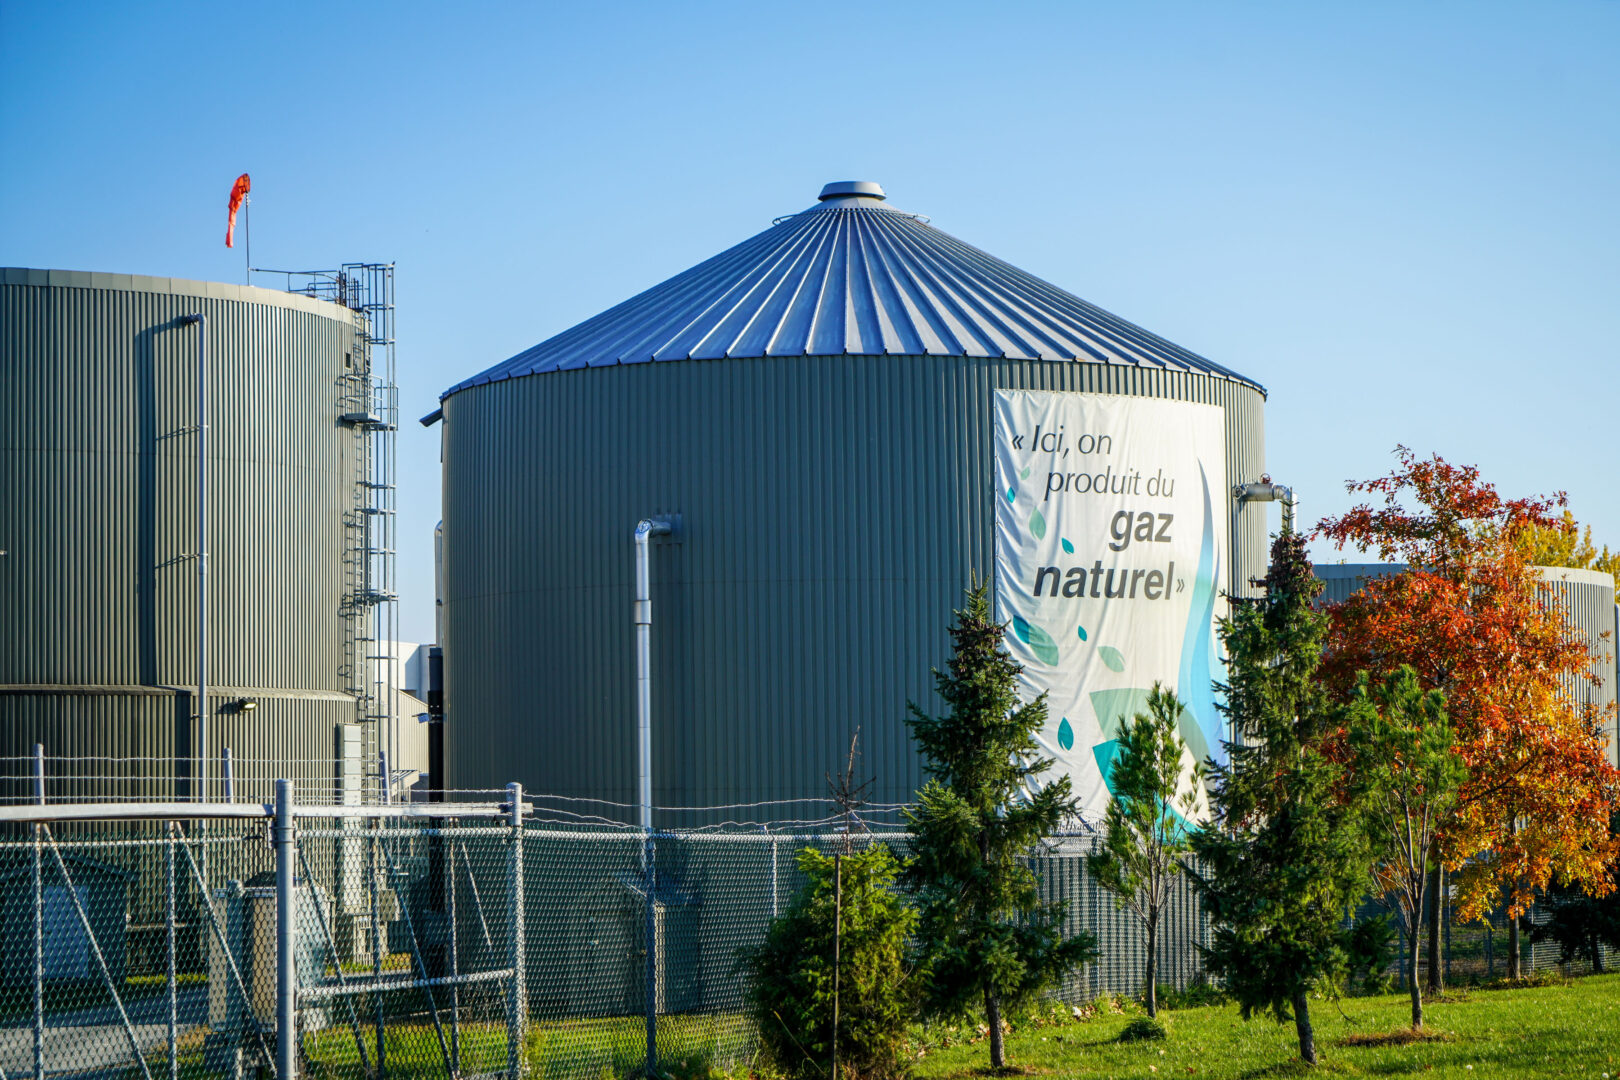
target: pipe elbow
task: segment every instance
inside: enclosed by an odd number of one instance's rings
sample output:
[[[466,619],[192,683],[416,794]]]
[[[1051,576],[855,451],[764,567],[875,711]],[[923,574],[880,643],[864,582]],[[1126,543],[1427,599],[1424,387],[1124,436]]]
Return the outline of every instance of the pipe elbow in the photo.
[[[634,537],[638,542],[644,541],[649,537],[655,535],[666,535],[672,532],[669,519],[661,518],[646,518],[638,522],[635,528]]]

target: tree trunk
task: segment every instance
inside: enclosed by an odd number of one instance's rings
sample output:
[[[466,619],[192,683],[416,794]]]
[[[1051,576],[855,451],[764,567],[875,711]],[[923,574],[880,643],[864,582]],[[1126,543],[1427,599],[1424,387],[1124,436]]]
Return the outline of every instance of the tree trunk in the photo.
[[[1005,1068],[1004,1044],[1001,1020],[999,996],[992,990],[987,988],[985,992],[985,1006],[989,1033],[991,1060],[992,1067],[998,1069]]]
[[[1312,1025],[1309,1014],[1308,997],[1304,988],[1295,992],[1293,1003],[1294,1016],[1299,1043],[1301,1059],[1308,1065],[1316,1065],[1318,1061]]]
[[[1151,916],[1147,925],[1147,945],[1145,1001],[1148,1017],[1156,1017],[1157,1011],[1156,987],[1158,960],[1157,951],[1157,919]]]
[[[1419,947],[1417,933],[1409,935],[1407,944],[1409,951],[1409,969],[1408,986],[1411,1002],[1411,1022],[1413,1030],[1422,1030],[1422,989],[1417,966]]]
[[[1517,981],[1523,977],[1522,966],[1519,919],[1509,911],[1509,926],[1508,930],[1509,942],[1508,979]]]
[[[1444,991],[1441,943],[1442,939],[1442,919],[1444,901],[1441,890],[1443,869],[1436,858],[1428,879],[1428,891],[1431,898],[1428,913],[1427,969],[1426,985],[1430,996],[1438,996]]]

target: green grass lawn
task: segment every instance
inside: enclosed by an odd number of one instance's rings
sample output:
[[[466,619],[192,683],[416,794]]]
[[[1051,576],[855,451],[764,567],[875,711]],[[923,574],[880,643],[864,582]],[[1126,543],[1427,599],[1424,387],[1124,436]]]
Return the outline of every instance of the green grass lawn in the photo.
[[[1015,1029],[1006,1042],[1010,1062],[1036,1075],[1164,1079],[1169,1077],[1248,1078],[1330,1075],[1382,1077],[1410,1076],[1467,1078],[1486,1077],[1620,1077],[1620,974],[1534,988],[1469,991],[1426,1007],[1426,1027],[1444,1039],[1401,1045],[1349,1045],[1347,1040],[1403,1031],[1409,1019],[1409,1001],[1403,994],[1312,1003],[1321,1066],[1313,1070],[1299,1063],[1293,1026],[1262,1017],[1244,1022],[1234,1006],[1212,1006],[1159,1013],[1170,1034],[1164,1042],[1121,1044],[1115,1040],[1128,1021],[1143,1014],[1132,1005],[1119,1014],[1106,1009],[1088,1021]],[[917,1080],[983,1076],[989,1065],[987,1042],[944,1044],[945,1037],[926,1039],[913,1069]]]
[[[1620,1079],[1620,974],[1536,987],[1460,991],[1426,1009],[1431,1041],[1380,1044],[1378,1037],[1405,1032],[1409,1002],[1403,994],[1312,1002],[1321,1065],[1313,1071],[1297,1061],[1293,1026],[1262,1017],[1245,1022],[1230,1004],[1160,1011],[1169,1036],[1162,1042],[1121,1044],[1117,1036],[1142,1011],[1135,1004],[1102,1002],[1087,1019],[1020,1023],[1007,1038],[1008,1057],[1019,1075],[1158,1080],[1190,1076],[1236,1080],[1302,1076],[1560,1078]],[[645,1032],[638,1017],[530,1023],[524,1053],[529,1076],[537,1080],[610,1080],[639,1073]],[[661,1017],[659,1039],[665,1073],[680,1080],[708,1080],[717,1076],[750,1077],[751,1039],[742,1017],[682,1015]],[[961,1080],[989,1076],[988,1045],[975,1029],[931,1029],[913,1039],[914,1080]],[[444,1075],[434,1028],[417,1020],[398,1023],[388,1031],[389,1076],[397,1080],[423,1080]],[[334,1015],[332,1027],[305,1035],[305,1074],[316,1080],[362,1080],[364,1073],[345,1019]],[[469,1074],[504,1069],[506,1056],[504,1024],[487,1020],[463,1024],[463,1069]],[[199,1032],[182,1049],[182,1076],[201,1078]]]

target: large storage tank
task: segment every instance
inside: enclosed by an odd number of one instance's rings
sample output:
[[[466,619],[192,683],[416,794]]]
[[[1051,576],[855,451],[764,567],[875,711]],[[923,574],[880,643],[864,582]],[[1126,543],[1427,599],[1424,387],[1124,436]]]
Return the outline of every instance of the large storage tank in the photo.
[[[1620,684],[1620,607],[1616,603],[1616,583],[1611,575],[1597,571],[1564,567],[1534,567],[1550,599],[1556,604],[1586,643],[1590,660],[1587,674],[1597,679],[1570,677],[1566,685],[1578,703],[1593,705],[1603,719],[1610,761],[1620,767],[1620,718],[1616,714],[1617,688]],[[1324,584],[1321,602],[1341,603],[1360,590],[1369,580],[1405,571],[1405,564],[1392,563],[1317,564],[1315,574]]]
[[[352,583],[356,480],[364,478],[365,435],[339,418],[366,356],[358,314],[337,304],[260,288],[115,274],[0,269],[0,598],[0,751],[13,778],[37,742],[56,758],[121,758],[120,762],[52,761],[52,797],[108,795],[185,798],[201,741],[196,723],[199,641],[197,550],[198,327],[188,316],[206,316],[208,599],[207,745],[217,781],[220,749],[231,747],[244,772],[331,778],[341,735],[355,721],[353,638],[343,621]],[[89,779],[76,790],[57,776],[154,778],[137,782]],[[22,782],[11,780],[7,797],[26,795]]]
[[[828,184],[818,204],[596,317],[451,388],[443,397],[443,600],[449,777],[453,786],[487,788],[517,778],[535,792],[634,803],[637,773],[632,614],[634,524],[650,515],[678,515],[677,532],[652,550],[654,803],[687,807],[822,797],[861,728],[860,774],[875,776],[874,801],[910,801],[922,775],[904,723],[908,700],[935,707],[931,669],[948,658],[946,627],[971,575],[992,571],[995,518],[992,403],[998,389],[1074,391],[1213,404],[1223,425],[1226,487],[1215,492],[1216,512],[1236,535],[1237,557],[1223,564],[1218,586],[1243,591],[1264,565],[1265,517],[1258,507],[1239,513],[1230,485],[1262,478],[1264,390],[1254,382],[1124,321],[890,206],[875,183]],[[799,817],[813,807],[751,807],[750,819]]]

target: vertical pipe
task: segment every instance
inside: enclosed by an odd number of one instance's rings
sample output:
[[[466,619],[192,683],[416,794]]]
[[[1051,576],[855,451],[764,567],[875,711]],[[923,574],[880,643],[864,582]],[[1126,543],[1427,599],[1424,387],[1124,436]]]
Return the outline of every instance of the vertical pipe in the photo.
[[[222,761],[224,792],[224,800],[228,803],[234,802],[234,765],[231,747],[224,747],[222,753]]]
[[[509,958],[512,975],[508,996],[507,1034],[508,1040],[507,1080],[517,1080],[522,1074],[523,1031],[526,1015],[524,868],[524,843],[522,823],[523,805],[523,789],[520,783],[513,782],[506,785],[510,802],[511,849],[508,872],[508,902]]]
[[[294,871],[293,793],[291,780],[277,779],[275,786],[275,818],[273,834],[276,898],[276,1070],[277,1080],[295,1080],[297,1039],[295,1027],[296,981],[294,962]]]
[[[771,842],[771,911],[773,919],[779,915],[778,884],[778,837],[772,833]]]
[[[207,721],[208,637],[208,564],[207,499],[208,495],[207,462],[208,405],[207,392],[206,315],[197,312],[186,319],[197,326],[196,407],[197,417],[196,469],[197,617],[197,690],[198,742],[197,751],[199,767],[197,782],[198,801],[207,801],[208,742]]]
[[[32,831],[33,945],[33,1051],[35,1077],[44,1077],[43,942],[43,892],[41,835],[42,825],[35,824]],[[44,783],[44,744],[36,744],[34,752],[34,800],[39,805],[45,804]]]
[[[644,834],[643,853],[645,975],[644,997],[646,1032],[645,1069],[648,1076],[655,1075],[657,1060],[656,1036],[657,1028],[656,868],[652,822],[652,751],[650,725],[650,638],[651,616],[649,556],[650,536],[670,533],[668,520],[643,519],[635,526],[635,594],[633,612],[635,635],[639,823]]]
[[[169,1062],[169,1074],[172,1080],[178,1077],[178,1027],[177,1004],[176,923],[175,834],[173,821],[167,824],[166,871],[166,966],[168,1009],[167,1042]]]
[[[635,593],[633,614],[635,639],[637,733],[638,747],[638,786],[639,824],[644,831],[650,832],[652,823],[652,793],[650,715],[650,634],[651,618],[649,558],[649,539],[654,529],[654,522],[644,519],[638,523],[634,531],[635,553]]]

